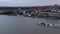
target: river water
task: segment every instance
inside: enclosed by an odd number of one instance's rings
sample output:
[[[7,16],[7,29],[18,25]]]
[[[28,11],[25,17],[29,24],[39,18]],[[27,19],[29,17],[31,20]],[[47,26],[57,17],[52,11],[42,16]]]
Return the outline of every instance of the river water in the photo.
[[[0,15],[0,34],[60,34],[60,29],[58,28],[46,27],[42,26],[38,26],[37,23],[44,22],[52,23],[56,23],[60,24],[60,20],[54,20],[50,19],[38,18],[33,18],[20,16],[8,16]]]

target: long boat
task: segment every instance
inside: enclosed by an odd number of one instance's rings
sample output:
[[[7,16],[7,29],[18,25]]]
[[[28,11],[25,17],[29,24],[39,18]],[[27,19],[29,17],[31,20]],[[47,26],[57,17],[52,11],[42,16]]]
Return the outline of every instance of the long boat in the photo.
[[[45,26],[51,27],[60,28],[60,24],[56,24],[48,23],[39,23],[36,25]]]

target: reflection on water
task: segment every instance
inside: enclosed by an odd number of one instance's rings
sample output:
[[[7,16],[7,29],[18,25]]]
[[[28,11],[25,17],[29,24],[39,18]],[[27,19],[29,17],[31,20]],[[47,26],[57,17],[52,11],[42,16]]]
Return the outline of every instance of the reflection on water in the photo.
[[[60,29],[56,28],[52,28],[48,27],[37,26],[37,23],[42,22],[55,23],[60,23],[60,20],[54,20],[48,19],[36,18],[32,18],[20,16],[4,16],[0,15],[0,34],[55,34],[60,33]]]

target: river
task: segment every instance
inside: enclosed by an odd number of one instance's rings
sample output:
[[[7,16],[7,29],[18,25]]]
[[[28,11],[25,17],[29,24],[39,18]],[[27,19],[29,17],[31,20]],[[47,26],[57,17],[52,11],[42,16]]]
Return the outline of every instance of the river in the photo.
[[[20,16],[8,16],[0,15],[0,34],[60,34],[60,29],[58,28],[46,27],[42,26],[44,27],[40,26],[38,26],[37,23],[43,22],[52,23],[56,23],[60,24],[60,20],[54,20],[50,19],[38,18],[33,18]]]

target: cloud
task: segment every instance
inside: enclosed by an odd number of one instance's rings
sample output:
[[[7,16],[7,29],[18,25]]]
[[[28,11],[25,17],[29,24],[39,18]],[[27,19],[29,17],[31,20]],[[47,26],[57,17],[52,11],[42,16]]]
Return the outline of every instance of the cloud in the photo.
[[[47,5],[51,5],[56,4],[60,4],[60,0],[0,0],[0,6],[34,6]]]
[[[12,1],[13,0],[0,0],[0,2]]]

